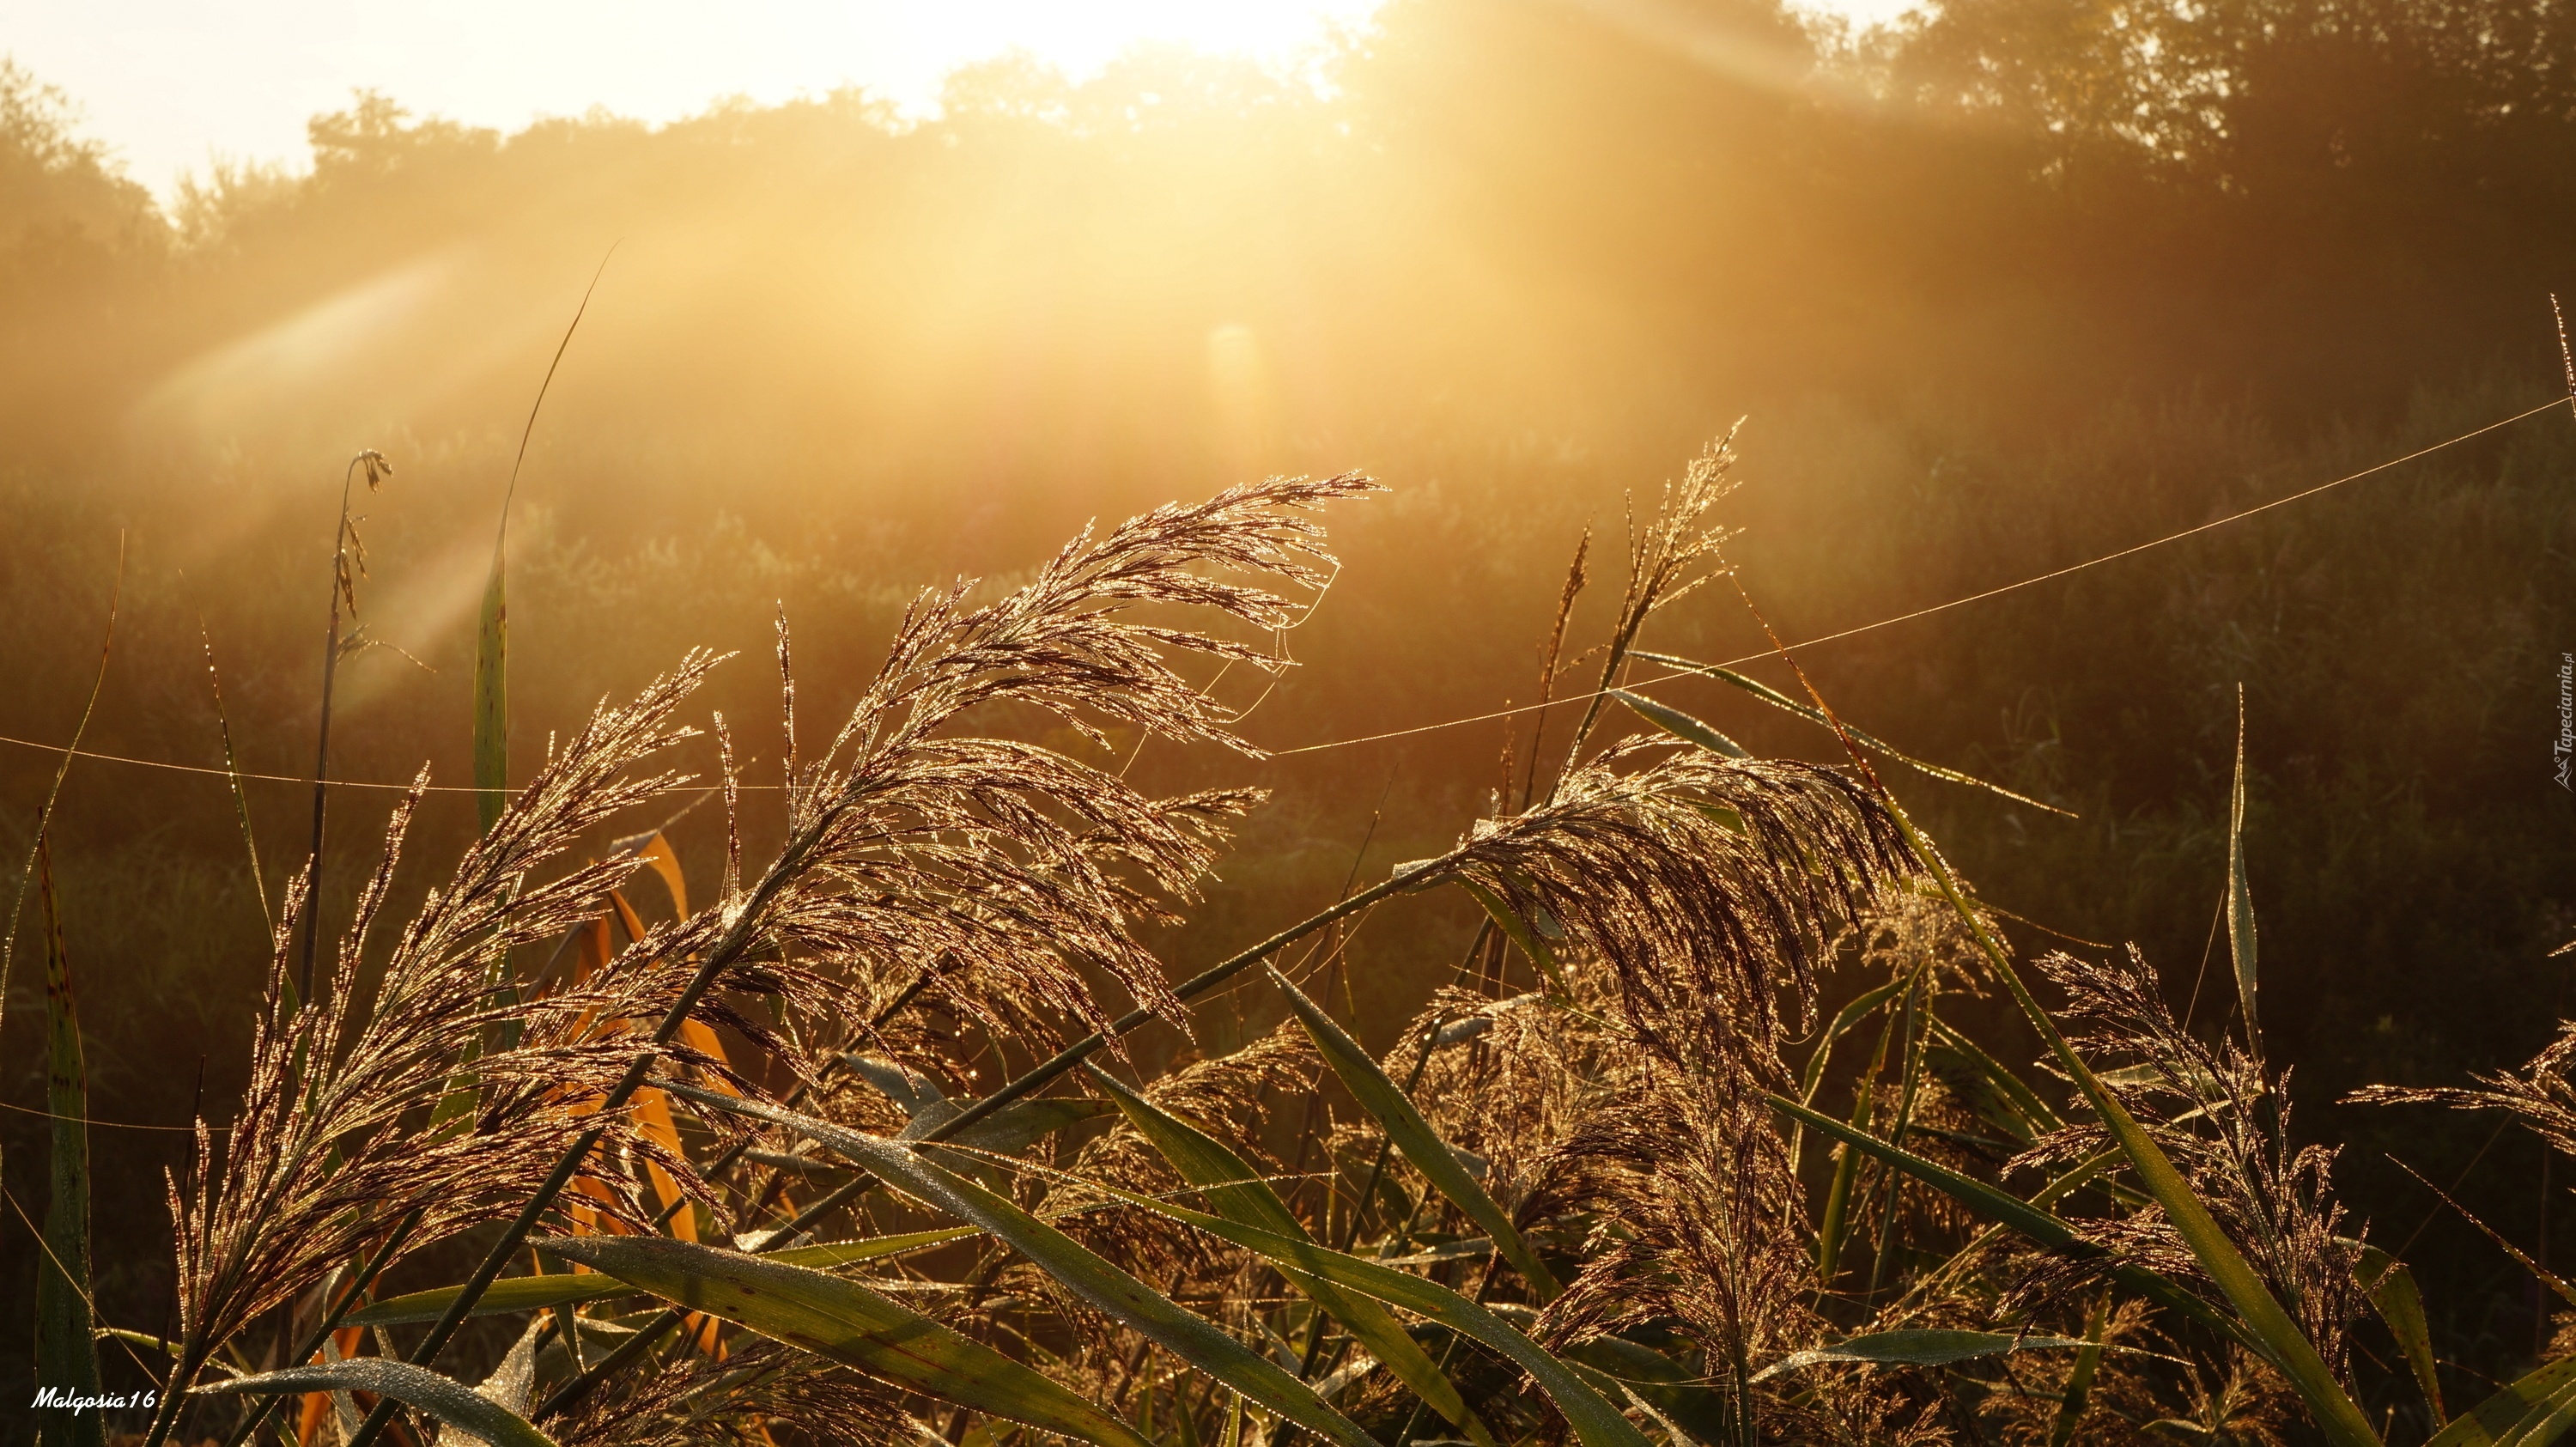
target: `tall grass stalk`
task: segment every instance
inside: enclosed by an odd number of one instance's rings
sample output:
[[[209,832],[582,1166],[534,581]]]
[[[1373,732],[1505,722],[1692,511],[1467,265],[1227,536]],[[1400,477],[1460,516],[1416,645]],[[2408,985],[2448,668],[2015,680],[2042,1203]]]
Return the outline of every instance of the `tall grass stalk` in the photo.
[[[247,797],[236,756],[229,717],[224,705],[220,675],[210,635],[201,616],[199,620],[200,641],[206,664],[210,694],[213,704],[228,785],[244,844],[247,865],[264,926],[274,924],[270,903]]]
[[[612,244],[589,283],[550,361],[531,406],[501,500],[490,567],[478,610],[473,685],[472,757],[480,823],[487,833],[497,822],[508,798],[508,618],[506,592],[507,534],[515,491],[536,423],[555,376],[617,246]]]
[[[303,942],[295,977],[296,1001],[311,1001],[319,942],[333,702],[338,665],[348,648],[342,632],[344,605],[353,620],[356,615],[356,582],[365,572],[364,550],[351,511],[356,479],[362,474],[371,493],[379,490],[393,469],[383,456],[371,449],[357,453],[344,470],[344,487],[337,518],[318,718],[309,851],[307,858]]]
[[[11,977],[18,932],[30,886],[36,882],[41,851],[45,846],[68,774],[95,715],[114,644],[116,623],[122,600],[125,564],[124,539],[120,534],[118,560],[101,641],[99,659],[83,707],[35,817],[28,847],[13,894],[6,932],[0,934],[0,983]],[[0,987],[0,1022],[5,1022],[6,990]]]

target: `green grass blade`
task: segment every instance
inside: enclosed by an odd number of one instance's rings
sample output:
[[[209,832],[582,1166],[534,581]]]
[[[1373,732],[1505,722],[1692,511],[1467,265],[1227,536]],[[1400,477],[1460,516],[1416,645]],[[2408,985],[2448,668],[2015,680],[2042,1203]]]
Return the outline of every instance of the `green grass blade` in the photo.
[[[1572,998],[1552,949],[1507,903],[1480,884],[1462,878],[1457,881],[1486,911],[1493,920],[1523,951],[1543,973],[1551,996],[1560,1003],[1569,1002]]]
[[[482,830],[488,833],[507,803],[506,605],[504,587],[507,527],[517,479],[524,463],[535,425],[555,375],[587,311],[587,305],[617,248],[612,242],[556,349],[532,405],[504,492],[490,573],[480,610],[474,683],[474,768]]]
[[[2044,1248],[2083,1255],[2099,1255],[2102,1249],[2060,1218],[1997,1187],[1963,1176],[1776,1094],[1767,1097],[1774,1108],[1824,1134],[1919,1179],[1968,1206],[2016,1230]],[[2199,1321],[2268,1358],[2264,1344],[2248,1330],[2165,1277],[2134,1265],[2112,1266],[2111,1278],[2156,1304]]]
[[[1990,1222],[1943,1264],[1916,1278],[1900,1302],[1930,1298],[1962,1271],[1975,1268],[1985,1250],[2008,1226],[1999,1222]],[[2076,1189],[2094,1180],[2101,1172],[2124,1159],[2116,1146],[2105,1149],[2078,1163],[2030,1195],[2024,1203],[2044,1211]]]
[[[707,1106],[789,1127],[855,1162],[916,1199],[1001,1238],[1094,1307],[1123,1322],[1190,1365],[1284,1417],[1347,1447],[1379,1447],[1372,1437],[1316,1395],[1308,1384],[1001,1196],[939,1165],[914,1146],[845,1129],[808,1116],[662,1079],[655,1084]]]
[[[590,1274],[546,1274],[497,1279],[475,1303],[469,1316],[505,1315],[633,1295],[633,1289],[614,1278]],[[353,1311],[344,1318],[345,1325],[374,1327],[437,1321],[462,1288],[451,1286],[403,1294]]]
[[[1903,1015],[1904,1041],[1899,1070],[1900,1090],[1890,1138],[1891,1144],[1902,1147],[1912,1126],[1923,1071],[1924,1019],[1929,1011],[1921,979],[1908,991]],[[1893,1248],[1901,1204],[1901,1182],[1891,1180],[1880,1214],[1880,1230],[1872,1252],[1864,1299],[1875,1297],[1880,1280]]]
[[[1737,1432],[1723,1396],[1682,1366],[1652,1349],[1616,1336],[1596,1336],[1564,1350],[1565,1363],[1606,1398],[1615,1402],[1620,1394],[1631,1394],[1703,1444],[1731,1441]]]
[[[2106,1291],[2097,1300],[2089,1316],[2085,1343],[2071,1372],[2050,1432],[2049,1447],[2071,1447],[2087,1406],[2089,1395],[2103,1355],[2103,1342],[2111,1306],[2111,1295]]]
[[[549,1240],[542,1247],[681,1306],[737,1323],[752,1331],[956,1405],[1108,1447],[1145,1447],[1144,1441],[1105,1410],[1018,1361],[921,1316],[854,1282],[764,1257],[656,1236],[593,1236]]]
[[[2242,838],[2245,820],[2247,772],[2245,753],[2245,716],[2242,684],[2238,688],[2239,718],[2229,818],[2227,926],[2233,967],[2244,1014],[2246,1035],[2250,1046],[2259,1057],[2261,1046],[2257,1009],[2257,934]]]
[[[1563,1360],[1544,1350],[1506,1321],[1503,1308],[1487,1307],[1437,1283],[1297,1237],[1271,1232],[1132,1193],[1098,1187],[1120,1200],[1167,1216],[1254,1251],[1280,1265],[1295,1268],[1428,1319],[1484,1345],[1524,1369],[1557,1406],[1586,1447],[1648,1447],[1647,1439],[1592,1385]]]
[[[1644,718],[1676,736],[1730,759],[1748,759],[1753,756],[1739,744],[1690,714],[1645,696],[1622,689],[1611,689],[1610,695]]]
[[[1235,1152],[1192,1125],[1156,1107],[1107,1074],[1087,1065],[1094,1079],[1132,1125],[1224,1218],[1291,1238],[1313,1239],[1272,1186]],[[1381,1304],[1302,1271],[1282,1266],[1282,1273],[1322,1309],[1341,1321],[1353,1337],[1412,1390],[1480,1447],[1497,1447],[1490,1430],[1429,1355]]]
[[[37,860],[39,890],[45,919],[48,1056],[48,1109],[52,1112],[50,1194],[44,1220],[35,1296],[37,1385],[92,1399],[101,1395],[101,1373],[92,1329],[89,1166],[86,1127],[86,1077],[81,1037],[47,844],[40,839]],[[45,1411],[39,1418],[39,1442],[47,1447],[102,1447],[105,1435],[98,1411]]]
[[[1913,977],[1909,974],[1898,976],[1860,995],[1842,1008],[1819,1040],[1802,1073],[1802,1100],[1811,1104],[1821,1084],[1833,1045],[1844,1035],[1911,983]]]
[[[2037,1349],[2081,1348],[2087,1344],[2082,1340],[2050,1336],[2034,1336],[1947,1329],[1905,1329],[1855,1336],[1835,1345],[1792,1353],[1755,1374],[1756,1382],[1818,1364],[1855,1363],[1888,1366],[1940,1366],[1980,1357]]]
[[[297,1394],[324,1391],[364,1391],[413,1406],[451,1427],[498,1447],[555,1447],[549,1437],[513,1411],[457,1381],[423,1367],[384,1357],[361,1357],[325,1364],[303,1366],[196,1387],[196,1393]]]
[[[1116,1108],[1106,1101],[1074,1098],[1048,1098],[1014,1103],[975,1124],[948,1141],[948,1145],[1000,1155],[1015,1155],[1046,1136],[1082,1122],[1112,1115]],[[914,1139],[975,1105],[975,1100],[940,1103],[913,1117],[899,1139]]]
[[[1857,1185],[1860,1155],[1847,1147],[1836,1161],[1817,1234],[1816,1267],[1820,1288],[1830,1290],[1839,1270],[1842,1246],[1849,1228],[1851,1204]],[[1852,1126],[1856,1131],[1866,1127],[1873,1103],[1872,1081],[1863,1080],[1853,1107]]]
[[[2051,805],[1970,775],[1909,756],[1873,736],[1825,714],[1822,710],[1798,701],[1743,673],[1670,655],[1638,651],[1632,655],[1639,660],[1692,671],[1734,685],[1767,704],[1849,736],[1851,740],[1887,758],[1932,777],[1992,793],[2008,800],[2066,817],[2078,817],[2070,811]]]
[[[1864,993],[1843,1007],[1819,1039],[1802,1072],[1801,1083],[1801,1102],[1812,1105],[1820,1088],[1833,1049],[1838,1040],[1904,988],[1911,976],[1899,976]],[[1797,1171],[1803,1149],[1803,1127],[1793,1125],[1789,1149],[1789,1167],[1792,1174]]]
[[[1830,1290],[1836,1278],[1843,1247],[1851,1222],[1850,1212],[1857,1185],[1859,1155],[1845,1147],[1836,1160],[1817,1237],[1815,1255],[1819,1287]],[[1899,1014],[1888,1014],[1870,1064],[1855,1081],[1850,1123],[1853,1129],[1866,1131],[1873,1123],[1879,1076],[1900,1021]],[[1922,971],[1918,968],[1892,982],[1891,997],[1901,989],[1909,1000]],[[1792,1144],[1802,1149],[1803,1133]]]
[[[839,1057],[856,1074],[898,1106],[909,1119],[947,1101],[935,1081],[896,1062],[845,1051]]]
[[[1523,1275],[1542,1302],[1554,1300],[1562,1288],[1522,1238],[1509,1217],[1482,1188],[1401,1089],[1387,1077],[1365,1050],[1274,967],[1271,977],[1338,1078],[1387,1132],[1389,1139],[1426,1178],[1491,1236],[1499,1252]]]
[[[556,1345],[560,1346],[571,1359],[576,1372],[587,1370],[579,1317],[573,1302],[557,1303],[549,1309],[554,1325]],[[535,1271],[539,1276],[554,1275],[574,1275],[562,1259],[545,1252],[533,1252]]]
[[[2516,1447],[2538,1447],[2555,1437],[2531,1435],[2576,1403],[2576,1358],[2565,1358],[2545,1364],[2502,1389],[2449,1423],[2426,1447],[2496,1447],[2509,1443]]]
[[[477,1300],[469,1316],[501,1315],[633,1295],[636,1291],[611,1275],[555,1275],[512,1276],[495,1281]],[[812,1269],[824,1269],[924,1249],[978,1234],[972,1227],[941,1229],[793,1248],[765,1254],[764,1259]],[[345,1325],[362,1326],[413,1324],[438,1320],[462,1289],[449,1286],[395,1296],[352,1312],[344,1319]]]
[[[1589,1386],[1611,1403],[1629,1395],[1700,1444],[1733,1442],[1739,1433],[1725,1397],[1704,1377],[1651,1348],[1615,1335],[1594,1336],[1565,1348],[1558,1358]],[[1525,1304],[1493,1303],[1487,1309],[1518,1331],[1533,1329],[1539,1312]],[[1687,1447],[1678,1438],[1674,1447]]]
[[[8,993],[6,983],[12,976],[17,939],[27,894],[37,872],[40,855],[48,839],[48,829],[73,762],[78,757],[103,687],[121,596],[124,573],[124,545],[121,533],[115,588],[111,595],[106,633],[97,670],[83,710],[55,768],[49,790],[36,815],[28,852],[12,895],[12,906],[4,925],[0,925],[0,1021],[5,1021]]]
[[[1107,1101],[1049,1097],[1007,1105],[950,1140],[950,1144],[995,1154],[1014,1154],[1050,1134],[1080,1122],[1116,1113]],[[916,1140],[979,1105],[979,1099],[949,1100],[931,1079],[892,1062],[850,1052],[837,1057],[903,1111],[908,1121],[897,1139]]]
[[[1932,1032],[1943,1046],[1971,1066],[2001,1093],[2022,1116],[2033,1133],[2051,1132],[2063,1127],[2062,1118],[2018,1075],[1995,1059],[1972,1039],[1936,1016],[1931,1021]]]
[[[2534,1412],[2500,1440],[2512,1447],[2545,1447],[2563,1437],[2571,1427],[2576,1427],[2576,1392],[2560,1396],[2545,1412]]]
[[[971,1228],[949,1227],[835,1243],[825,1243],[762,1253],[765,1259],[803,1267],[821,1269],[902,1254],[966,1238],[977,1233]]]
[[[2406,1265],[2376,1246],[2361,1242],[2361,1257],[2357,1274],[2372,1303],[2398,1343],[2438,1426],[2447,1421],[2426,1317],[2419,1290]]]
[[[504,532],[496,544],[478,618],[472,693],[472,764],[480,830],[488,835],[508,805],[506,621]],[[433,1112],[430,1124],[434,1128],[470,1114],[476,1099],[475,1074],[470,1068],[460,1071]],[[508,959],[496,958],[491,965],[491,983],[499,987],[507,982]],[[479,1048],[469,1047],[465,1055],[468,1066],[479,1056]]]
[[[472,702],[473,716],[473,770],[481,828],[488,833],[507,805],[507,629],[503,548],[497,541],[490,574],[482,597],[477,630]]]

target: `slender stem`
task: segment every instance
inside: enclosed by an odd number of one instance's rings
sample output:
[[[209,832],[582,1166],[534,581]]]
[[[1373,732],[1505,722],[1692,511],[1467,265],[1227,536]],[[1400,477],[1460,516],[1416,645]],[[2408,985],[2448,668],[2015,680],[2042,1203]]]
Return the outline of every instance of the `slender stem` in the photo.
[[[330,723],[337,662],[341,652],[341,613],[349,531],[349,509],[354,478],[360,459],[353,458],[344,475],[344,488],[335,540],[325,664],[322,683],[303,941],[298,972],[298,1005],[311,1004],[320,929],[321,885],[326,810]]]
[[[413,1208],[398,1224],[341,1295],[338,1302],[287,1359],[288,1366],[299,1363],[312,1355],[391,1260],[419,1224],[424,1208]],[[146,1447],[160,1447],[174,1429],[188,1389],[211,1353],[208,1344],[194,1333],[180,1343],[145,1438]],[[227,1439],[223,1447],[238,1447],[273,1411],[280,1397],[264,1399]]]
[[[1580,760],[1581,752],[1607,703],[1610,691],[1648,614],[1654,609],[1658,584],[1639,578],[1647,564],[1632,553],[1630,594],[1623,602],[1623,610],[1606,653],[1604,665],[1598,683],[1577,726],[1565,760],[1551,788],[1548,802],[1553,803]]]
[[[434,1361],[551,1204],[575,1176],[604,1133],[604,1126],[585,1129],[504,1231],[502,1236],[469,1278],[460,1293],[406,1360],[426,1367]],[[668,1035],[657,1030],[654,1050],[640,1055],[598,1109],[603,1118],[623,1107],[645,1080]],[[399,1404],[387,1397],[372,1410],[347,1447],[367,1447],[389,1424]],[[695,980],[667,1023],[671,1032],[703,990]],[[713,971],[701,969],[700,981],[710,978]]]
[[[259,852],[221,692],[219,672],[209,632],[201,612],[199,619],[201,642],[208,666],[210,689],[217,718],[219,739],[223,750],[226,774],[242,831],[264,931],[273,931],[276,921],[272,914]]]
[[[1414,1439],[1428,1408],[1428,1403],[1418,1395],[1395,1441],[1395,1447],[1407,1447]],[[1437,1363],[1438,1373],[1445,1378],[1450,1371],[1463,1338],[1452,1332]]]
[[[1860,1158],[1847,1147],[1839,1148],[1818,1233],[1817,1272],[1817,1294],[1820,1305],[1833,1286],[1846,1230],[1851,1197],[1856,1187]],[[1892,1013],[1882,1026],[1882,1032],[1867,1070],[1855,1080],[1851,1123],[1857,1130],[1872,1127],[1878,1079],[1883,1070],[1898,1022]]]
[[[1898,1109],[1889,1138],[1891,1144],[1902,1148],[1911,1125],[1922,1061],[1923,1019],[1929,1008],[1921,976],[1907,992],[1905,1012],[1906,1044],[1901,1060],[1901,1085]],[[1874,1248],[1867,1286],[1862,1299],[1865,1305],[1873,1301],[1893,1246],[1903,1187],[1897,1172],[1885,1172],[1887,1192],[1878,1240]]]
[[[118,565],[97,672],[70,742],[64,749],[43,804],[39,807],[5,927],[0,927],[0,980],[5,980],[12,965],[20,920],[29,889],[37,877],[38,854],[44,844],[72,762],[78,757],[102,690],[120,606],[125,565],[124,539],[121,533]],[[5,1019],[5,990],[0,990],[0,1019]]]
[[[1393,1150],[1392,1134],[1383,1137],[1370,1171],[1355,1201],[1336,1249],[1347,1255],[1351,1251]],[[1313,1315],[1297,1375],[1302,1382],[1315,1380],[1326,1332],[1328,1315],[1318,1308]],[[1441,1024],[1437,1022],[1425,1034],[1404,1088],[1408,1097],[1417,1086],[1436,1044]],[[1474,959],[1493,929],[1490,917],[1481,923],[1458,969],[1462,974],[1467,961]],[[1331,1363],[1324,1364],[1325,1373],[1337,1370],[1353,1341],[1346,1335],[1335,1349]],[[1417,1201],[1410,1216],[1397,1226],[1396,1241],[1409,1236],[1424,1203]],[[1284,1429],[1280,1447],[1294,1447],[1304,1430],[1292,1422]],[[1329,1224],[1329,1196],[1326,1217]]]
[[[162,1447],[175,1427],[181,1400],[203,1363],[202,1349],[194,1333],[183,1339],[174,1355],[170,1374],[164,1383],[144,1439],[146,1447]]]
[[[1527,770],[1520,798],[1520,810],[1525,813],[1533,802],[1546,724],[1571,609],[1588,579],[1586,567],[1591,526],[1587,522],[1564,584],[1546,651],[1540,682],[1539,707],[1535,715]]]
[[[1383,1137],[1366,1183],[1354,1203],[1337,1248],[1347,1255],[1363,1225],[1363,1213],[1367,1210],[1385,1167],[1390,1163],[1393,1144],[1391,1136]],[[1327,1327],[1326,1314],[1318,1310],[1312,1318],[1298,1373],[1300,1381],[1314,1380]],[[1463,978],[1467,965],[1475,960],[1494,930],[1490,916],[1482,921],[1453,974],[1453,981]],[[1426,1034],[1405,1088],[1408,1096],[1417,1085],[1437,1038],[1437,1028]],[[1304,1430],[1292,1422],[1284,1428],[1279,1447],[1294,1447]],[[1338,1368],[1352,1341],[1346,1336],[1336,1348],[1331,1362],[1323,1366],[1327,1373]],[[1417,1201],[1413,1214],[1397,1228],[1399,1237],[1409,1234],[1422,1206]],[[1326,1197],[1325,1220],[1329,1235],[1331,1197]]]
[[[1349,1253],[1363,1224],[1363,1220],[1391,1158],[1393,1142],[1391,1136],[1383,1140],[1370,1172],[1356,1198],[1352,1215],[1346,1223],[1342,1241],[1336,1249],[1345,1254]],[[1426,1033],[1406,1085],[1408,1096],[1416,1088],[1437,1040],[1440,1024],[1436,1022]]]

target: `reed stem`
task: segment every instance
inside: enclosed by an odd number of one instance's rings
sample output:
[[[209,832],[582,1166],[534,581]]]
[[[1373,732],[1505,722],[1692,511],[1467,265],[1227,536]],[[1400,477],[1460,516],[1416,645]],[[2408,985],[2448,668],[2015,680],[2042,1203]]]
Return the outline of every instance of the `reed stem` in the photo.
[[[297,975],[297,1005],[311,1004],[319,937],[331,717],[337,665],[342,651],[341,605],[348,586],[350,507],[356,473],[369,454],[353,457],[344,473],[344,486],[336,531],[324,673],[322,681],[303,939]]]

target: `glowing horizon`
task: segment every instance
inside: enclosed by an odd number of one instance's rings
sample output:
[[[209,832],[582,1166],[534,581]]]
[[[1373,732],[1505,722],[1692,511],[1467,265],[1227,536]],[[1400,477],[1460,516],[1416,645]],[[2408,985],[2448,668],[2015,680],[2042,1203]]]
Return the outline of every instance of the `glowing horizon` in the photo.
[[[96,0],[78,8],[44,0],[0,0],[0,51],[75,104],[82,134],[104,141],[127,174],[167,201],[183,175],[204,175],[216,161],[305,167],[307,120],[348,106],[356,89],[380,90],[413,112],[512,132],[538,120],[602,110],[659,125],[740,96],[767,105],[854,85],[914,115],[934,114],[943,82],[958,68],[1020,49],[1080,80],[1135,46],[1166,42],[1287,67],[1341,29],[1365,26],[1383,0],[1241,0],[1216,6],[1177,0],[1087,0],[1080,4],[977,0],[928,7],[883,0],[752,0],[714,11],[679,0],[445,0],[433,14],[379,0],[265,0],[253,6],[219,6],[208,0]],[[1819,0],[1823,8],[1865,24],[1902,11],[1907,0]]]
[[[303,168],[308,160],[305,124],[314,115],[347,108],[356,89],[380,90],[413,112],[512,132],[544,119],[602,110],[659,125],[741,96],[769,105],[854,85],[915,115],[934,114],[943,82],[957,69],[1019,49],[1080,80],[1135,46],[1166,43],[1288,66],[1339,28],[1364,24],[1381,0],[1264,0],[1208,6],[1177,0],[1087,0],[1081,4],[978,0],[929,7],[878,0],[750,0],[715,11],[680,0],[446,0],[432,12],[370,0],[268,0],[251,7],[221,7],[203,0],[99,0],[77,8],[31,0],[0,0],[0,51],[76,105],[81,133],[105,142],[130,176],[166,200],[183,174],[203,175],[216,160]]]

